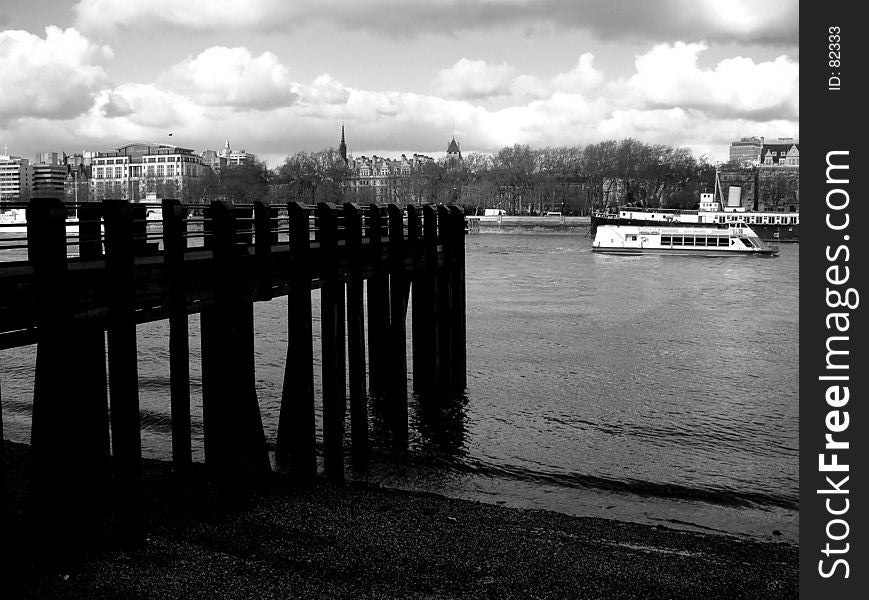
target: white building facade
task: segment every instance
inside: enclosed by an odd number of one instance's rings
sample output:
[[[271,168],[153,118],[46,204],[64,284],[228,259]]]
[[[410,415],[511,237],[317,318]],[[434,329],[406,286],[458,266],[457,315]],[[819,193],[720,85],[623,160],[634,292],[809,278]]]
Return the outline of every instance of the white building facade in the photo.
[[[205,168],[201,156],[194,154],[192,150],[173,145],[133,143],[118,147],[114,152],[97,152],[91,162],[91,198],[95,200],[110,199],[122,199],[136,202],[166,198],[189,199],[191,195],[196,193],[196,187],[202,177]]]
[[[33,170],[29,160],[25,158],[3,154],[0,158],[0,202],[20,202],[29,200],[31,196],[33,177]]]

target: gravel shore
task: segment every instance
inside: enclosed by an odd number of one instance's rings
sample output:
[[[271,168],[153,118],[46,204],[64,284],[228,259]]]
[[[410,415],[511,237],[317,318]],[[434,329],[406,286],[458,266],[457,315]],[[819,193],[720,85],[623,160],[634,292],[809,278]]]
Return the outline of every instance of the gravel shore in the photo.
[[[10,540],[20,549],[14,561],[5,560],[7,597],[38,598],[236,599],[249,598],[408,598],[431,599],[472,598],[619,598],[678,599],[797,598],[798,548],[793,544],[760,542],[601,519],[581,518],[545,511],[522,510],[357,484],[337,484],[321,481],[309,488],[295,488],[279,475],[249,493],[243,503],[230,508],[216,501],[199,468],[183,501],[172,492],[169,465],[161,462],[146,462],[148,537],[142,548],[120,550],[108,546],[77,557],[73,564],[59,569],[36,563],[28,551],[26,515],[26,446],[6,443],[10,513],[3,542]]]

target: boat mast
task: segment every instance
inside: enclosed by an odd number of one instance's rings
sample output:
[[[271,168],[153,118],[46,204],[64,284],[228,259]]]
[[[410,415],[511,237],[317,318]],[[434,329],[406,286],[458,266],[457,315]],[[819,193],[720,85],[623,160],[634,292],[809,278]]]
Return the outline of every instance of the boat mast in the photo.
[[[720,164],[716,163],[715,179],[714,186],[714,200],[716,196],[722,211],[725,205],[723,193],[720,182],[719,175]]]

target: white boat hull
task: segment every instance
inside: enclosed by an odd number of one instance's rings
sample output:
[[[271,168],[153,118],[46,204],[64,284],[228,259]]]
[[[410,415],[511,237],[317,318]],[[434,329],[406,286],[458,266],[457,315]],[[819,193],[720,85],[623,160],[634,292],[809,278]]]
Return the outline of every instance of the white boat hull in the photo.
[[[709,228],[664,226],[644,227],[621,225],[603,225],[597,228],[591,250],[596,252],[626,255],[652,254],[685,256],[718,257],[757,255],[762,256],[775,256],[778,252],[778,248],[769,246],[759,239],[750,228],[738,226]]]

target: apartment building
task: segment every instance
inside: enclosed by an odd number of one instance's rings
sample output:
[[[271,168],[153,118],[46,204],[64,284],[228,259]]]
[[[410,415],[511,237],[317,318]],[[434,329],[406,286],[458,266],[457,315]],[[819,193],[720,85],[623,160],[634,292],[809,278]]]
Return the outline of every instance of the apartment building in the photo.
[[[110,152],[97,152],[92,160],[90,185],[92,200],[123,199],[135,202],[151,198],[185,198],[194,193],[196,185],[202,177],[205,167],[200,156],[193,153],[192,149],[166,144],[131,143],[121,146]]]
[[[32,165],[28,159],[3,153],[0,157],[0,202],[20,202],[29,200],[31,196],[33,173]]]

